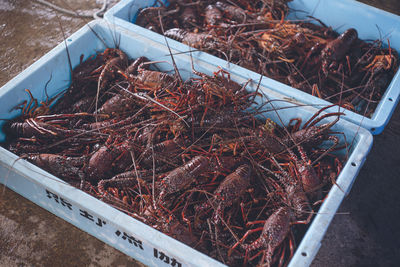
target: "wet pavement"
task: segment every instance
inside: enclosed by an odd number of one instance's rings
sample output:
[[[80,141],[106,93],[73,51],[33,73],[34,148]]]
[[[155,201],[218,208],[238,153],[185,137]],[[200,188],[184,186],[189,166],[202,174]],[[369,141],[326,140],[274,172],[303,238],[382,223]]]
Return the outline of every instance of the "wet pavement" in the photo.
[[[374,145],[354,185],[350,195],[346,198],[330,226],[312,266],[396,266],[400,260],[400,231],[399,227],[400,209],[400,195],[397,191],[400,186],[400,157],[396,152],[400,150],[400,109],[398,107],[383,134],[374,137]],[[62,220],[6,188],[0,186],[0,266],[140,266],[134,260]],[[78,18],[61,15],[34,1],[0,0],[0,87],[47,52],[64,39],[58,20],[62,25],[67,37],[87,22]],[[91,13],[100,6],[102,1],[69,0],[67,8],[76,9],[85,14]],[[400,14],[400,2],[396,0],[365,1],[394,13]],[[61,5],[64,1],[52,1]]]

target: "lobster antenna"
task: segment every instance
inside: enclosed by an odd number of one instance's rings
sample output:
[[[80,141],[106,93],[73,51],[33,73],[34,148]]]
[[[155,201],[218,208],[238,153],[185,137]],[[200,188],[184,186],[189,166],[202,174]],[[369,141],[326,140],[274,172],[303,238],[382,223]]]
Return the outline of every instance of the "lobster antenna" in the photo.
[[[48,84],[49,84],[52,78],[52,74],[51,72],[49,80],[46,82],[45,86],[44,90],[45,88],[46,102],[47,102],[49,98],[47,91]]]
[[[108,48],[106,47],[108,47],[104,38],[99,35],[90,25],[89,23],[87,24],[86,24],[95,36],[103,43],[104,47]]]
[[[111,25],[108,23],[107,23],[109,31],[110,31],[110,36],[111,34],[114,44],[115,48],[118,49],[119,49],[119,48],[121,41],[121,35],[117,33],[116,29],[116,25],[115,24]],[[112,31],[111,27],[115,28]]]
[[[268,96],[268,95],[263,92],[262,92],[264,96],[267,100],[271,106],[273,111],[275,112],[277,116],[279,121],[283,127],[284,131],[286,132],[293,142],[295,144],[296,144],[293,138],[290,133],[285,126],[281,117],[278,112],[278,109],[276,109],[271,100]],[[261,80],[263,76],[261,73]],[[290,103],[289,101],[288,103]]]
[[[103,6],[100,10],[95,12],[92,16],[83,16],[78,13],[70,7],[66,1],[63,1],[63,4],[67,6],[71,11],[76,16],[82,19],[89,28],[98,39],[102,42],[105,47],[108,47],[104,39],[90,26],[88,18],[93,18],[91,17],[98,18],[98,16],[99,12],[103,11],[104,3]],[[35,0],[37,1],[39,0]]]
[[[165,33],[162,21],[161,16],[160,10],[158,10],[158,14],[160,23],[161,30],[163,34],[163,36],[170,54],[172,62],[173,62],[174,69],[175,71],[175,76],[176,74],[178,78],[180,83],[182,84],[183,82],[182,78],[177,67],[176,63],[167,39],[165,35]]]
[[[72,66],[71,59],[68,47],[66,40],[66,37],[65,32],[62,25],[61,21],[58,15],[56,13],[56,17],[60,26],[60,28],[62,32],[63,38],[63,42],[64,42],[67,55],[68,61],[69,66],[71,75],[71,79],[72,81],[73,70]],[[47,84],[46,85],[47,87]],[[47,93],[46,94],[47,96]]]

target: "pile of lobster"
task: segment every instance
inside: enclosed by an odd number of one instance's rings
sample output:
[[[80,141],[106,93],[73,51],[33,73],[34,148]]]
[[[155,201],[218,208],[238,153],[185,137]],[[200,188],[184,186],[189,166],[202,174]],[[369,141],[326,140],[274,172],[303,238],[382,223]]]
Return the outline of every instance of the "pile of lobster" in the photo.
[[[22,110],[22,115],[4,125],[3,130],[7,135],[7,141],[3,146],[65,181],[145,223],[224,263],[234,266],[249,264],[256,265],[286,264],[292,255],[296,239],[300,238],[302,230],[295,225],[308,224],[318,206],[341,170],[344,159],[331,152],[343,149],[345,145],[330,129],[339,120],[340,112],[322,115],[323,108],[301,127],[301,119],[295,117],[288,126],[282,127],[264,116],[262,108],[254,108],[255,99],[260,97],[261,92],[246,90],[247,84],[240,85],[230,79],[230,74],[222,70],[211,76],[192,70],[196,76],[183,82],[178,72],[172,74],[149,69],[153,64],[143,57],[131,61],[121,49],[108,49],[91,57],[73,70],[71,86],[63,93],[40,103],[30,93],[30,99],[15,107]],[[319,123],[324,117],[331,117],[328,123]]]
[[[205,51],[234,63],[331,102],[370,118],[398,68],[398,53],[389,47],[383,49],[381,41],[366,42],[359,39],[356,29],[348,29],[340,35],[317,19],[311,17],[306,21],[294,21],[284,20],[289,10],[287,3],[292,0],[273,0],[251,1],[234,0],[230,1],[202,1],[178,0],[169,2],[168,8],[159,0],[161,7],[150,7],[140,10],[135,23],[188,45],[196,49]]]

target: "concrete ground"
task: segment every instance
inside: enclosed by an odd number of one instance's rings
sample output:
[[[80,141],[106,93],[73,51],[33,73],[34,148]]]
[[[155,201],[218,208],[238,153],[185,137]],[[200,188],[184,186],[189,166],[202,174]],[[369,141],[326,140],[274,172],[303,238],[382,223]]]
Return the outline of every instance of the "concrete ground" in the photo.
[[[400,158],[396,152],[400,150],[400,110],[398,107],[384,133],[374,138],[374,145],[359,175],[349,196],[345,200],[330,226],[312,266],[398,266],[400,261],[400,229],[398,228],[400,215],[400,195],[397,190],[400,186]],[[141,266],[137,262],[32,203],[15,193],[0,186],[0,266]],[[39,58],[62,40],[62,35],[55,12],[33,1],[14,0],[0,0],[0,86],[5,83]],[[83,20],[61,15],[60,19],[67,37],[87,22]],[[69,0],[69,6],[87,12],[92,12],[99,5],[92,1]],[[383,0],[381,1],[370,1],[375,5],[400,15],[400,3],[396,0]],[[53,2],[62,4],[62,0]]]

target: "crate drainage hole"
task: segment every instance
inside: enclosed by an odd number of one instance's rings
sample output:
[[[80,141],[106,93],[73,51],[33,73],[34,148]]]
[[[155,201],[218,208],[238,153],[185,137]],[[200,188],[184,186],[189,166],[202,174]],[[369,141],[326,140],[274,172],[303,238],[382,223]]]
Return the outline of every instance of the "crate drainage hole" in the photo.
[[[307,257],[307,253],[306,252],[302,252],[301,255],[305,257]]]
[[[72,39],[67,39],[67,41],[72,42]]]
[[[377,129],[375,128],[371,128],[371,132],[372,130],[373,132]]]
[[[351,165],[355,167],[356,165],[356,163],[352,162]]]

